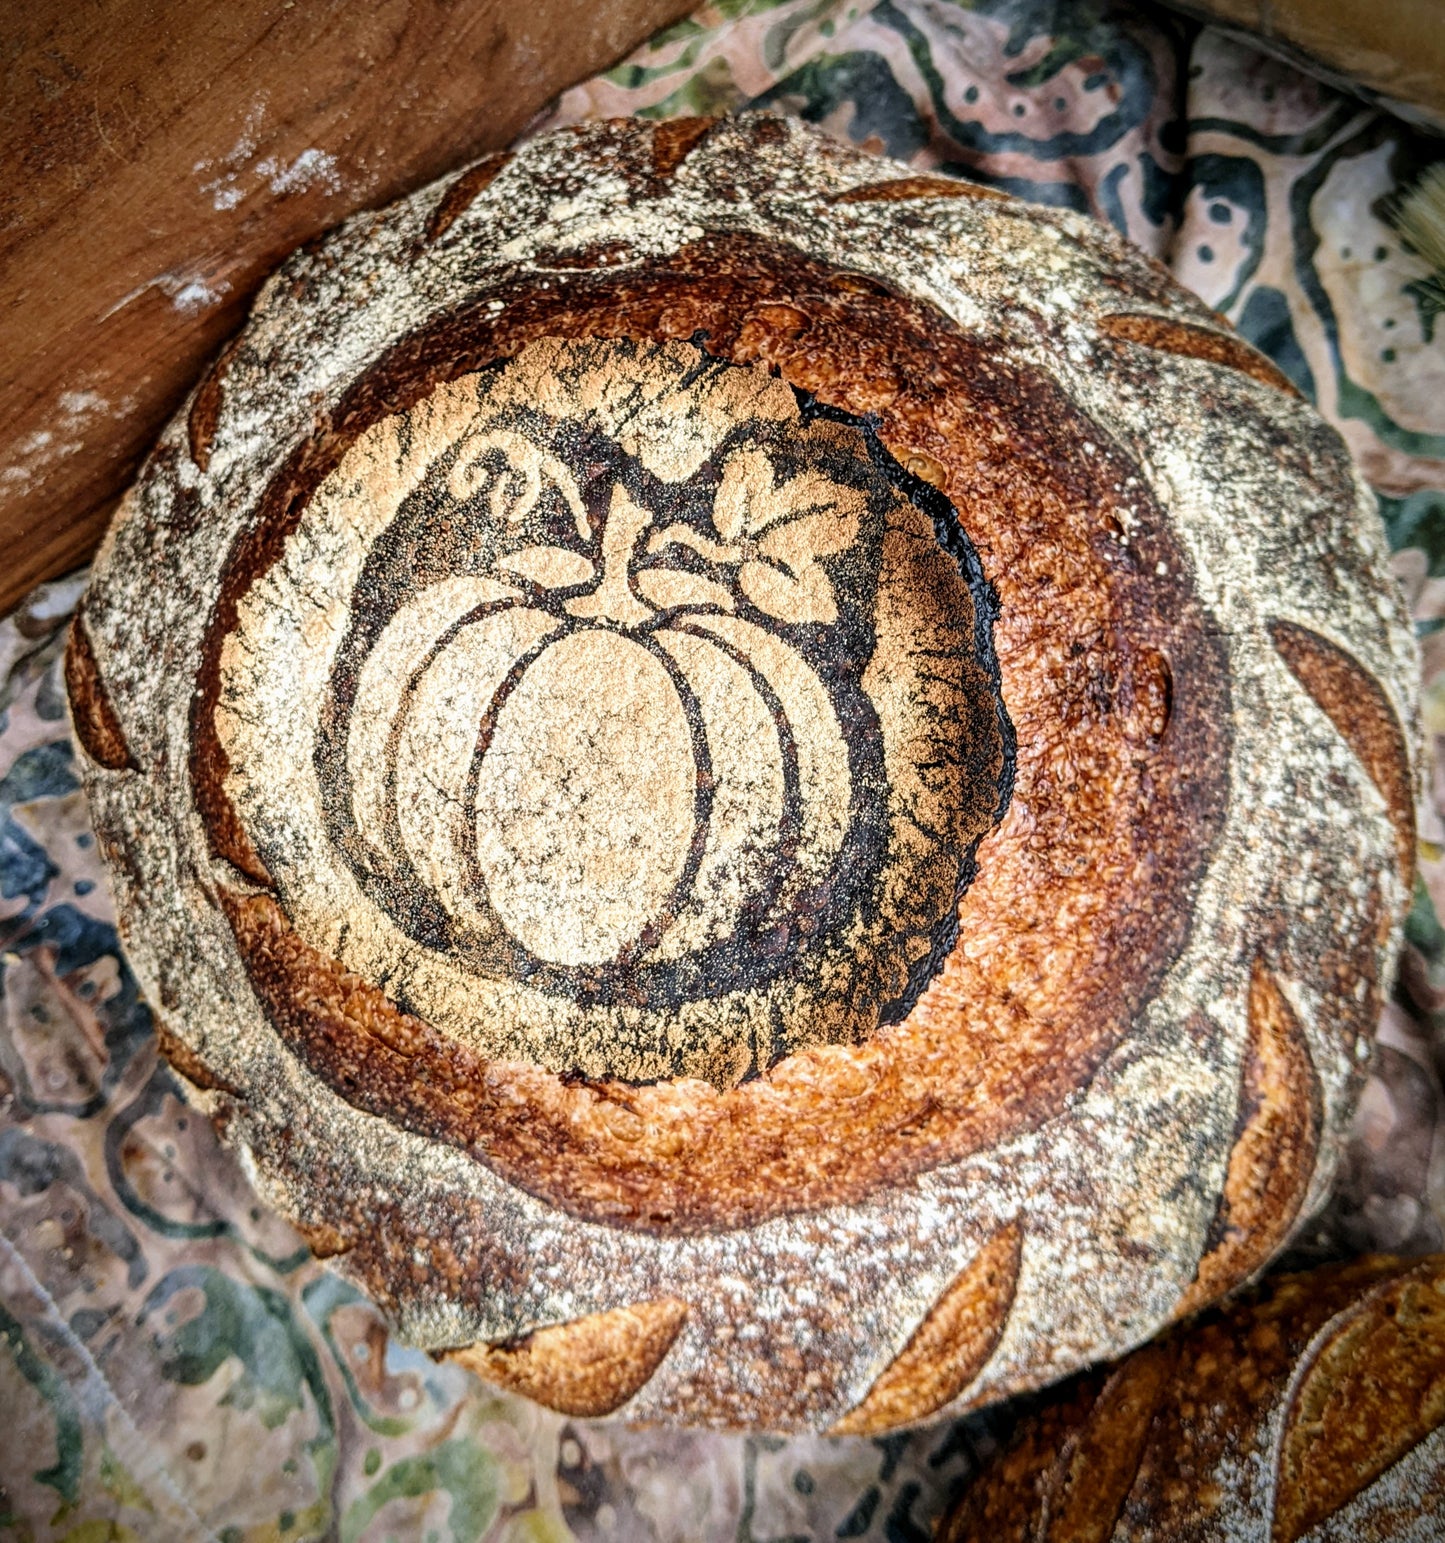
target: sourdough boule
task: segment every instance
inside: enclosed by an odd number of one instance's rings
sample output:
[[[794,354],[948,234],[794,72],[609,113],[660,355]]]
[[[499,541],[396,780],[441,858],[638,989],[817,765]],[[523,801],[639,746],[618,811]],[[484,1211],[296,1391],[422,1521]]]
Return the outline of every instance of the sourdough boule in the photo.
[[[1089,220],[885,162],[777,118],[565,129],[346,225],[286,263],[145,465],[103,545],[68,654],[72,712],[124,937],[172,1065],[242,1156],[260,1192],[381,1304],[404,1337],[569,1414],[872,1434],[1037,1386],[1132,1345],[1261,1268],[1326,1191],[1398,943],[1411,866],[1415,655],[1372,500],[1341,443],[1272,365],[1120,238]]]

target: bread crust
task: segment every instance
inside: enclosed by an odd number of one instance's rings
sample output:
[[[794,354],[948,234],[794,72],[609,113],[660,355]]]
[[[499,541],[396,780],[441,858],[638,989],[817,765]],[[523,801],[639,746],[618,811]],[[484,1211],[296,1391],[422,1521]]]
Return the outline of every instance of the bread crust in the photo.
[[[1440,1535],[1445,1501],[1445,1256],[1417,1260],[1375,1257],[1274,1279],[1226,1309],[1206,1314],[1111,1368],[1102,1368],[1063,1386],[1023,1422],[1005,1453],[974,1483],[939,1528],[940,1543],[983,1538],[1103,1543],[1126,1538],[1144,1543],[1184,1536],[1206,1543],[1301,1543],[1421,1543]]]
[[[1197,1278],[1212,1297],[1256,1267],[1324,1190],[1357,1087],[1406,900],[1400,790],[1412,788],[1414,653],[1370,499],[1337,439],[1246,346],[1146,260],[1088,221],[906,173],[782,120],[593,125],[556,134],[350,225],[290,261],[143,471],[102,550],[86,610],[94,678],[141,773],[87,759],[86,782],[112,866],[125,942],[203,1105],[219,1115],[266,1193],[382,1302],[407,1338],[435,1350],[498,1343],[646,1302],[682,1301],[687,1318],[622,1409],[629,1417],[785,1429],[834,1426],[882,1386],[906,1421],[1031,1387],[1143,1338],[1178,1311]],[[416,440],[459,393],[492,391],[546,357],[591,370],[703,367],[792,388],[800,413],[835,414],[829,441],[890,478],[899,506],[959,534],[957,607],[978,647],[957,771],[958,802],[987,816],[958,836],[959,900],[893,1019],[645,1080],[497,1050],[496,1033],[417,1010],[417,986],[355,972],[358,944],[297,899],[317,839],[278,839],[246,698],[295,675],[297,711],[325,685],[313,642],[247,663],[289,574],[313,567],[365,454]],[[1266,970],[1294,1068],[1317,1082],[1288,1186],[1251,1188],[1250,1250],[1210,1258],[1253,1096],[1251,993]],[[1368,745],[1342,732],[1315,676],[1276,641],[1318,615],[1375,702]],[[963,1379],[939,1405],[907,1348],[955,1318]],[[948,1293],[1004,1236],[1012,1250],[966,1313]]]
[[[970,509],[972,538],[996,565],[998,671],[1019,742],[1013,796],[1038,810],[1031,825],[989,837],[959,917],[959,943],[908,1021],[851,1050],[821,1050],[719,1097],[695,1085],[542,1084],[531,1069],[514,1074],[503,1100],[519,1139],[564,1153],[557,1163],[509,1162],[497,1108],[435,1126],[464,1142],[478,1120],[490,1131],[489,1158],[506,1175],[584,1218],[672,1229],[753,1224],[769,1215],[850,1201],[1034,1124],[1084,1082],[1152,991],[1183,940],[1192,896],[1222,816],[1229,716],[1222,661],[1184,581],[1185,564],[1161,517],[1136,490],[1126,509],[1117,491],[1136,470],[1093,440],[1056,388],[1035,371],[1015,379],[932,311],[777,248],[733,240],[679,253],[682,275],[639,271],[527,297],[527,324],[497,338],[494,322],[473,342],[453,317],[446,324],[447,363],[391,384],[392,361],[384,358],[344,418],[347,428],[265,491],[263,506],[300,516],[307,487],[318,487],[375,414],[424,395],[472,361],[509,357],[538,338],[596,330],[650,341],[662,313],[675,334],[707,333],[710,354],[746,363],[762,358],[792,384],[850,413],[876,412],[880,439],[901,463],[930,454],[955,507]],[[230,764],[214,730],[222,642],[237,626],[231,599],[258,584],[283,551],[290,521],[267,514],[258,525],[267,543],[243,542],[227,571],[202,662],[192,735],[193,782],[217,851],[253,879],[265,872],[224,791]],[[946,405],[925,385],[929,362],[955,385]],[[985,460],[1006,424],[1011,453],[1006,469]],[[333,1049],[312,1040],[303,1052],[323,1077]],[[618,1109],[642,1122],[622,1143],[612,1136]],[[402,345],[405,359],[443,346],[412,337]],[[1047,616],[1024,611],[1041,588],[1052,597]],[[800,1120],[818,1133],[805,1149],[790,1140]],[[1053,790],[1068,779],[1087,788],[1066,801]],[[1128,519],[1132,538],[1123,556],[1113,530]],[[1172,696],[1171,671],[1188,676],[1193,688]],[[965,1002],[972,1021],[967,1039],[954,1031]],[[1013,914],[1018,925],[1000,938],[999,915]],[[689,302],[704,274],[707,303]],[[1058,663],[1039,670],[1041,650]]]

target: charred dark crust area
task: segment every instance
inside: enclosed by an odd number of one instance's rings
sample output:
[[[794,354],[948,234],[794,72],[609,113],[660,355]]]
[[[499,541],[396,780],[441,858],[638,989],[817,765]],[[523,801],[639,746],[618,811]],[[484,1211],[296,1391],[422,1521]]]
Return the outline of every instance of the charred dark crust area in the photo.
[[[1396,835],[1398,862],[1407,893],[1413,880],[1416,840],[1411,768],[1405,738],[1399,720],[1378,684],[1349,654],[1317,633],[1295,623],[1276,619],[1269,623],[1270,636],[1283,661],[1356,755],[1385,801]]]
[[[82,609],[76,613],[71,625],[64,661],[64,675],[75,733],[87,755],[97,764],[108,770],[135,770],[137,766],[101,677]]]
[[[437,241],[492,182],[512,159],[511,152],[502,152],[486,157],[460,174],[447,190],[430,215],[425,228],[425,240],[429,243]]]
[[[905,201],[942,198],[961,198],[981,200],[1011,201],[1011,195],[996,189],[960,179],[926,175],[916,175],[852,188],[833,199],[840,204]]]
[[[227,767],[214,727],[221,645],[234,626],[237,600],[278,556],[307,498],[361,431],[449,380],[509,357],[539,337],[695,338],[723,360],[767,363],[800,392],[871,423],[882,446],[905,468],[919,467],[959,511],[1000,606],[995,638],[1004,698],[1020,743],[1014,812],[980,847],[978,877],[960,909],[960,942],[908,1017],[861,1047],[830,1047],[784,1060],[768,1078],[719,1093],[689,1085],[568,1084],[532,1070],[492,1064],[484,1078],[508,1099],[509,1133],[491,1129],[481,1157],[505,1178],[582,1217],[656,1230],[729,1226],[859,1198],[1053,1117],[1128,1030],[1185,941],[1195,889],[1224,819],[1230,705],[1224,660],[1162,512],[1136,492],[1124,520],[1112,513],[1137,467],[1096,433],[1049,378],[1007,364],[997,349],[963,334],[938,311],[771,240],[720,234],[622,271],[579,271],[562,283],[519,279],[403,340],[345,394],[325,429],[295,451],[265,492],[261,515],[233,551],[207,633],[192,721],[192,779],[215,849],[249,874],[245,839],[222,789]],[[301,1017],[294,1026],[318,1075],[341,1090],[356,1056]],[[446,1110],[431,1087],[425,1128],[470,1149],[478,1134],[469,1109]],[[456,1083],[432,1050],[408,1064],[410,1082]],[[412,1100],[398,1088],[377,1094],[376,1111],[409,1123]],[[1057,927],[1061,909],[1083,903],[1067,930]]]
[[[1021,1422],[1006,1447],[968,1488],[938,1525],[937,1543],[980,1543],[984,1539],[1003,1543],[1033,1543],[1042,1536],[1056,1543],[1077,1543],[1068,1533],[1042,1533],[1039,1520],[1052,1514],[1062,1479],[1070,1479],[1068,1460],[1098,1400],[1108,1371],[1095,1371],[1070,1380],[1041,1410]],[[1109,1531],[1085,1533],[1090,1543],[1108,1543]],[[1104,1511],[1108,1496],[1099,1494],[1099,1510]]]
[[[999,692],[1000,671],[992,634],[999,615],[998,593],[988,579],[955,509],[941,490],[947,482],[945,470],[929,456],[913,455],[905,466],[880,441],[874,422],[822,403],[811,393],[797,391],[805,422],[816,416],[860,429],[873,459],[898,491],[930,518],[939,546],[953,559],[968,586],[975,655],[967,674],[984,673],[993,692],[990,704],[994,723],[978,725],[975,719],[965,725],[968,736],[988,746],[988,753],[975,759],[966,800],[971,808],[990,795],[994,800],[990,826],[1002,821],[1012,795],[1017,749],[1016,735]],[[1163,733],[1164,720],[1159,720],[1156,738]],[[997,747],[990,741],[996,731]]]
[[[1103,317],[1098,326],[1106,336],[1160,351],[1198,359],[1232,369],[1294,397],[1300,397],[1298,389],[1270,360],[1237,335],[1185,322],[1142,314],[1122,313]]]

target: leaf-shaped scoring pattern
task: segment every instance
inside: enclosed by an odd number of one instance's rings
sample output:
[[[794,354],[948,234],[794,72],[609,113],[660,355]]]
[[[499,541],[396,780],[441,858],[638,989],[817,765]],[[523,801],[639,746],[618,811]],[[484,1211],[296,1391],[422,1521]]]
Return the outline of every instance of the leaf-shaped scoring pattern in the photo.
[[[835,624],[839,613],[833,586],[820,560],[846,551],[859,537],[858,513],[841,504],[816,473],[806,472],[793,478],[781,477],[776,463],[760,450],[737,453],[724,467],[713,508],[713,525],[719,539],[711,542],[687,525],[674,525],[652,536],[650,552],[665,552],[671,545],[686,547],[720,565],[736,566],[738,588],[760,611],[787,623]]]
[[[763,450],[746,450],[726,461],[711,514],[716,541],[687,523],[676,522],[648,536],[646,554],[686,549],[720,569],[733,569],[737,588],[759,611],[786,623],[832,625],[840,618],[835,592],[821,559],[845,552],[860,536],[858,511],[838,501],[837,491],[813,473],[790,478]],[[731,587],[689,569],[661,564],[637,571],[633,563],[652,518],[618,487],[608,510],[602,538],[603,574],[595,591],[568,600],[566,610],[577,617],[604,617],[629,626],[647,622],[654,611],[695,607],[728,611],[736,609]],[[528,467],[525,475],[497,476],[484,485],[480,458],[454,473],[449,486],[461,497],[485,486],[488,512],[517,524],[536,503],[549,476],[577,513],[579,536],[589,536],[574,482],[564,468]],[[547,589],[583,586],[597,570],[589,559],[564,547],[538,546],[507,553],[495,566],[521,575]],[[486,435],[485,448],[500,448],[510,436]]]

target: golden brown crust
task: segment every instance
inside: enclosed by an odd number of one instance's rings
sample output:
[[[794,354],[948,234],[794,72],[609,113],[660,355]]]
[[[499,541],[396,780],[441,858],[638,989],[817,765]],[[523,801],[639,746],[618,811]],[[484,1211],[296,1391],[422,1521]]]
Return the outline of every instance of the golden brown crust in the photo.
[[[930,1419],[963,1395],[993,1352],[1004,1329],[1016,1290],[1021,1257],[1022,1229],[1015,1224],[990,1239],[932,1307],[892,1363],[882,1373],[859,1404],[829,1429],[832,1435],[872,1436]]]
[[[1338,1543],[1407,1543],[1433,1536],[1445,1512],[1445,1474],[1429,1443],[1445,1425],[1445,1255],[1421,1261],[1374,1257],[1268,1281],[1226,1309],[1209,1313],[1130,1356],[1113,1371],[1096,1370],[1062,1385],[1020,1423],[1006,1449],[972,1485],[939,1530],[942,1543],[986,1538],[1001,1543],[1123,1543],[1124,1539],[1189,1537],[1200,1543],[1296,1543],[1307,1534]]]
[[[1365,766],[1386,804],[1396,835],[1399,864],[1407,879],[1414,873],[1416,838],[1412,775],[1405,738],[1396,713],[1374,679],[1341,648],[1310,629],[1278,618],[1270,623],[1270,633],[1281,658]]]
[[[71,624],[64,661],[64,674],[75,733],[87,755],[99,765],[109,770],[135,769],[136,764],[100,674],[82,610],[78,610]]]
[[[961,179],[920,174],[851,188],[834,200],[840,204],[878,202],[908,201],[927,198],[961,198],[1007,201],[1011,195],[999,190]]]
[[[688,1306],[677,1299],[664,1298],[619,1308],[536,1330],[517,1340],[500,1344],[476,1344],[444,1352],[444,1356],[493,1384],[525,1396],[557,1412],[575,1417],[596,1418],[613,1414],[632,1398],[655,1372],[685,1324]]]
[[[936,461],[1000,598],[994,636],[1004,700],[1018,736],[1013,815],[981,845],[978,876],[960,906],[958,943],[910,1016],[860,1046],[810,1049],[725,1094],[692,1082],[636,1087],[614,1082],[566,1082],[531,1068],[488,1067],[486,1081],[506,1085],[510,1129],[544,1160],[513,1163],[511,1137],[492,1135],[482,1157],[502,1175],[580,1216],[649,1228],[739,1226],[773,1215],[852,1200],[1047,1119],[1114,1046],[1184,938],[1192,895],[1223,814],[1229,719],[1219,653],[1165,520],[1135,485],[1118,520],[1134,527],[1130,553],[1121,561],[1109,520],[1135,470],[1099,442],[1046,377],[1009,366],[930,308],[772,242],[716,236],[624,274],[583,275],[564,289],[518,289],[496,310],[449,318],[443,332],[410,337],[347,393],[325,438],[303,445],[266,491],[263,516],[231,557],[211,621],[192,718],[192,775],[215,850],[259,882],[270,882],[223,788],[229,761],[215,730],[222,643],[235,626],[237,602],[279,556],[307,498],[364,427],[481,363],[512,356],[539,336],[708,337],[708,351],[735,362],[768,362],[792,385],[854,415],[877,414],[879,439],[904,465],[920,454]],[[438,1109],[430,1132],[470,1143],[472,1118]],[[328,1081],[333,1050],[318,1042],[304,1054]],[[806,1147],[793,1138],[800,1122],[815,1132]]]
[[[492,182],[512,159],[511,152],[501,152],[483,158],[463,172],[453,181],[428,218],[425,230],[425,238],[428,243],[437,241]]]
[[[671,177],[691,152],[717,123],[718,118],[697,116],[672,119],[658,124],[653,134],[651,152],[653,172],[660,178]]]
[[[1134,313],[1118,313],[1101,318],[1098,326],[1105,335],[1160,351],[1203,360],[1239,371],[1264,384],[1296,397],[1301,394],[1288,377],[1266,357],[1236,334],[1163,317]]]
[[[1047,1529],[1040,1543],[1108,1543],[1136,1477],[1152,1421],[1176,1367],[1174,1346],[1164,1343],[1143,1348],[1112,1373],[1101,1389],[1084,1425],[1064,1444],[1048,1480]]]
[[[1281,1439],[1272,1543],[1292,1543],[1347,1504],[1445,1422],[1445,1263],[1435,1260],[1376,1287],[1355,1304],[1316,1341],[1296,1380]]]
[[[1262,1267],[1286,1240],[1299,1213],[1315,1169],[1322,1113],[1319,1081],[1297,1016],[1263,962],[1255,961],[1250,983],[1248,1048],[1242,1072],[1238,1124],[1223,1191],[1194,1283],[1180,1300],[1179,1311],[1182,1315],[1208,1304]]]

